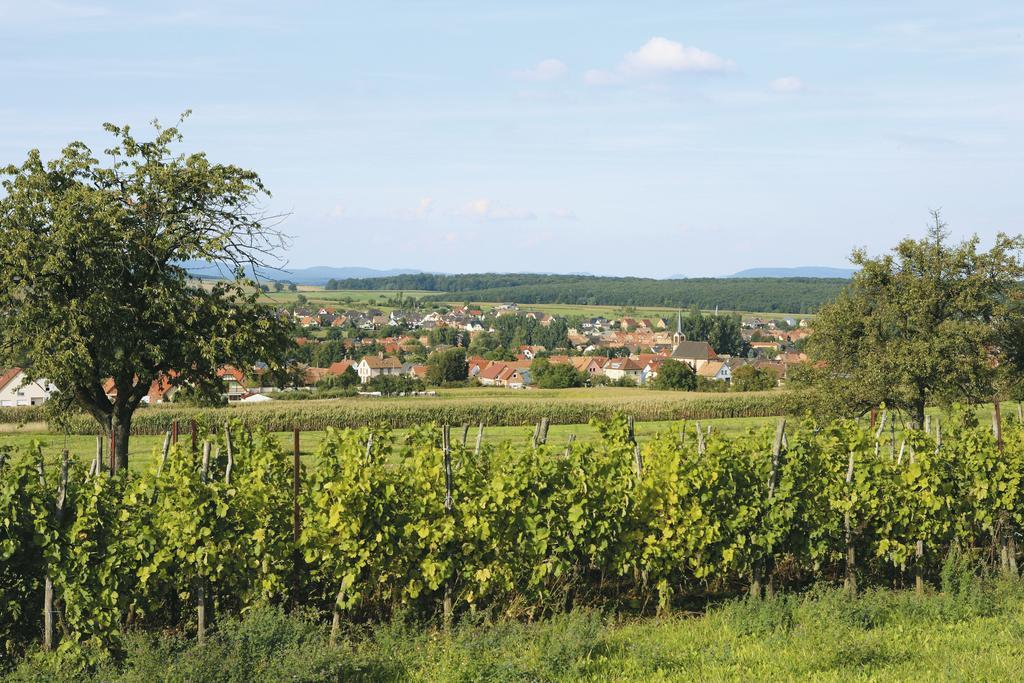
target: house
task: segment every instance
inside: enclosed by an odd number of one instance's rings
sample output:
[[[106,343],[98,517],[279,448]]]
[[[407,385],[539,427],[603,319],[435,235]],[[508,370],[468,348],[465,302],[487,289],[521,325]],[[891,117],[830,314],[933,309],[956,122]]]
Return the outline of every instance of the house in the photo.
[[[641,374],[644,370],[644,366],[634,359],[628,357],[624,358],[612,358],[607,361],[603,367],[603,374],[613,381],[618,381],[625,377],[629,377],[635,383],[639,384],[641,380]]]
[[[33,382],[25,382],[26,376],[21,367],[14,367],[4,371],[0,371],[0,407],[30,406],[43,404],[56,389],[45,379],[40,379]]]
[[[368,383],[372,378],[384,375],[402,375],[402,364],[397,358],[391,357],[386,357],[381,354],[377,356],[367,356],[362,359],[356,367],[360,379],[363,384]]]
[[[489,363],[478,372],[476,376],[482,385],[489,386],[496,386],[498,383],[498,377],[508,364],[501,362],[494,361]]]
[[[172,402],[174,395],[179,387],[171,383],[173,379],[178,373],[171,371],[164,375],[162,375],[157,379],[153,381],[147,394],[142,400],[145,403],[152,404]]]
[[[329,374],[333,376],[339,376],[345,373],[350,367],[353,367],[357,364],[351,360],[341,360],[330,364],[327,369]]]
[[[667,358],[659,356],[650,359],[645,362],[641,361],[644,367],[640,376],[640,384],[646,384],[652,381],[657,377],[661,366]]]
[[[506,366],[498,376],[498,381],[499,385],[514,389],[519,389],[524,387],[531,383],[530,370],[527,368],[517,367],[514,363]]]
[[[729,364],[725,361],[713,360],[704,364],[696,373],[698,377],[702,377],[709,380],[718,381],[731,381],[731,369]]]
[[[510,388],[520,388],[532,382],[529,375],[530,361],[515,361],[511,362],[493,361],[476,375],[481,384],[487,386],[506,386]]]
[[[521,345],[519,348],[521,354],[525,359],[530,360],[534,359],[539,354],[547,349],[541,345]]]
[[[229,401],[239,400],[244,394],[248,393],[248,387],[249,382],[245,377],[242,372],[231,366],[223,366],[217,370],[217,376],[223,381],[225,388],[225,394]]]
[[[467,359],[468,367],[468,375],[470,378],[477,377],[480,373],[491,361],[479,356],[475,356]]]
[[[577,371],[586,373],[589,376],[599,375],[603,373],[603,367],[606,359],[600,357],[586,356],[580,356],[576,357],[571,357],[569,361]]]
[[[694,371],[698,371],[708,362],[716,358],[716,354],[713,348],[705,341],[690,341],[682,340],[677,343],[670,357],[676,360],[686,362]]]
[[[303,386],[308,387],[313,387],[323,378],[331,376],[330,368],[306,367],[303,373]]]

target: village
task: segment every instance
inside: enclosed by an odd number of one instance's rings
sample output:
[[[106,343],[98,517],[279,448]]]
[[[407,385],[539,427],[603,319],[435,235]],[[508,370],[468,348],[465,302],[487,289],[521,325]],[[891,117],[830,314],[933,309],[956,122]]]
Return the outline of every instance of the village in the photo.
[[[381,377],[409,378],[414,383],[401,386],[405,393],[426,389],[431,354],[458,346],[466,347],[466,385],[500,387],[514,390],[535,388],[534,362],[543,358],[551,365],[568,364],[586,378],[586,385],[651,386],[666,359],[688,364],[706,390],[725,390],[731,382],[734,372],[745,365],[771,374],[775,385],[783,386],[793,366],[808,361],[801,347],[812,331],[810,320],[786,318],[776,320],[744,315],[739,327],[745,354],[719,353],[708,341],[687,339],[682,327],[686,316],[647,318],[586,318],[570,320],[538,311],[523,309],[514,303],[502,303],[486,310],[464,306],[426,312],[393,310],[387,313],[375,308],[340,311],[330,307],[296,307],[278,311],[294,321],[298,355],[289,385],[283,388],[267,380],[260,365],[246,371],[227,365],[217,371],[223,385],[222,398],[228,402],[260,402],[285,397],[292,391],[317,392],[337,385],[349,372],[358,394],[377,395],[373,381]],[[481,353],[474,343],[483,335],[496,333],[495,323],[504,317],[541,328],[564,327],[565,343],[549,348],[542,344],[520,344],[498,353]],[[41,405],[58,389],[45,379],[26,382],[24,372],[15,366],[0,374],[0,407]],[[153,382],[143,404],[172,403],[181,387],[173,382],[174,374]],[[332,348],[331,362],[316,365],[320,348]],[[109,399],[117,396],[112,379],[103,386]]]
[[[305,387],[312,387],[325,378],[340,375],[351,367],[363,385],[380,376],[404,376],[426,380],[429,354],[452,346],[435,342],[440,337],[453,338],[468,349],[466,378],[482,386],[528,389],[535,385],[532,370],[535,361],[543,357],[549,364],[568,364],[591,380],[587,384],[648,385],[657,377],[659,368],[667,358],[686,363],[703,381],[729,383],[735,370],[748,365],[773,374],[777,385],[784,384],[791,366],[808,361],[801,347],[812,331],[808,319],[767,320],[751,316],[744,317],[739,328],[746,351],[743,355],[718,353],[707,340],[688,340],[683,331],[683,314],[652,319],[624,316],[617,319],[599,317],[570,320],[523,308],[514,303],[503,303],[486,310],[465,306],[425,313],[395,310],[388,313],[375,309],[338,311],[329,307],[297,308],[290,313],[305,334],[295,339],[301,347],[313,348],[332,341],[332,332],[347,330],[350,336],[334,337],[344,347],[346,356],[323,367],[307,366]],[[566,344],[550,348],[540,344],[519,344],[503,353],[477,353],[475,342],[481,335],[494,334],[496,321],[510,317],[530,321],[541,328],[564,325]]]

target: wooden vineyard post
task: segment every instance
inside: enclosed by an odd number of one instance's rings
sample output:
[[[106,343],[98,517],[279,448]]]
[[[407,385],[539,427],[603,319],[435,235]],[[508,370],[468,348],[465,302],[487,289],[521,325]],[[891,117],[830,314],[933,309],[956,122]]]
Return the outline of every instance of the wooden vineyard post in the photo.
[[[934,451],[938,454],[942,444],[942,435],[940,418],[937,414],[935,417],[936,450]]]
[[[54,618],[56,614],[54,607],[54,590],[52,576],[48,570],[44,584],[44,650],[53,651],[55,637]],[[55,526],[59,529],[62,524],[65,504],[68,479],[69,455],[66,448],[62,453],[60,476],[55,506]],[[42,470],[40,466],[40,480],[43,484]]]
[[[1003,445],[1001,419],[1001,407],[998,399],[993,399],[993,432],[998,450],[1002,453],[1004,444]]]
[[[479,425],[475,448],[474,451],[474,455],[479,455],[481,451],[484,432],[484,423],[480,421]]]
[[[191,432],[192,450],[195,451],[198,446],[198,428],[197,424],[195,420],[191,420],[191,424],[190,426]]]
[[[880,449],[880,443],[881,435],[884,430],[887,418],[887,411],[883,410],[879,422],[877,430],[875,432],[875,456],[879,455]]]
[[[575,441],[576,437],[575,433],[570,433],[568,437],[567,443],[564,455],[567,459],[571,455],[573,443]]]
[[[778,422],[772,448],[771,467],[768,482],[767,501],[766,508],[770,507],[773,501],[779,471],[784,438],[786,422],[785,418],[781,418]],[[762,595],[762,584],[765,574],[772,570],[770,557],[767,557],[755,564],[751,582],[750,592],[752,597],[760,599]],[[772,586],[771,581],[769,577],[769,585]]]
[[[159,461],[157,469],[157,478],[161,475],[162,471],[166,464],[172,439],[171,429],[166,434],[162,445],[160,461]]]
[[[225,483],[230,485],[232,471],[234,464],[234,458],[232,438],[229,422],[225,422],[224,428],[226,452],[227,460],[225,468]],[[165,454],[166,452],[166,440],[165,442]]]
[[[450,436],[450,426],[446,423],[442,429],[442,443],[445,484],[445,490],[444,509],[446,516],[451,516],[453,508],[453,489]],[[443,602],[443,615],[444,625],[446,629],[450,627],[453,613],[451,568],[449,566],[449,575],[446,579]],[[451,554],[447,553],[449,560]]]
[[[706,451],[706,445],[703,431],[702,430],[699,421],[695,421],[696,434],[697,438],[697,445],[698,455],[704,455]]]
[[[102,433],[97,434],[96,447],[96,454],[91,469],[91,474],[98,474],[102,472],[103,462],[103,436]]]
[[[853,541],[852,518],[851,512],[848,508],[844,515],[844,530],[846,546],[846,561],[844,587],[849,593],[856,594],[855,559],[855,551]],[[845,481],[848,487],[852,485],[854,470],[854,455],[852,451],[849,455],[849,463]]]
[[[547,434],[549,426],[549,421],[547,417],[543,417],[536,425],[532,441],[533,447],[535,449],[546,442]]]
[[[179,427],[177,420],[173,420],[171,426],[171,432],[172,444],[178,444]]]
[[[111,429],[109,449],[109,470],[112,475],[116,472],[116,441],[113,429]]]
[[[207,617],[206,610],[206,599],[205,582],[201,575],[197,580],[197,635],[198,641],[201,645],[205,640],[205,634]],[[204,441],[203,446],[202,463],[200,475],[200,480],[202,484],[206,485],[208,477],[210,458],[210,442]],[[193,429],[195,424],[193,421]]]
[[[469,430],[471,426],[467,423],[463,425],[462,444],[463,449],[467,448]]]
[[[923,539],[918,539],[915,544],[915,592],[920,595],[924,593],[923,568]],[[909,462],[912,466],[915,463],[916,457],[913,447],[911,446],[909,454]]]
[[[633,447],[634,467],[636,477],[638,481],[642,479],[643,471],[643,463],[641,451],[635,435],[635,421],[633,416],[628,416],[628,438]]]
[[[1009,515],[1004,510],[1000,516],[1001,565],[1004,571],[1017,575],[1016,545],[1014,535],[1013,523]],[[1001,405],[999,399],[993,398],[993,431],[998,451],[1002,455],[1004,451],[1004,443],[1002,434]]]
[[[877,408],[872,407],[870,411],[870,430],[874,432],[876,422],[877,414]]]
[[[301,462],[300,457],[300,430],[298,426],[293,427],[293,535],[293,540],[297,543],[299,539],[301,532],[300,493]]]

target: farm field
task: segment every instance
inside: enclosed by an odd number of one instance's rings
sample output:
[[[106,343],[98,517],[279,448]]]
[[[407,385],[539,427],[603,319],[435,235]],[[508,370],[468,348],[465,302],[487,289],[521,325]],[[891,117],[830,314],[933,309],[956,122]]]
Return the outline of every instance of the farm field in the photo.
[[[262,298],[268,303],[283,306],[294,305],[299,294],[305,296],[309,304],[335,306],[341,305],[347,300],[351,300],[351,306],[364,308],[371,305],[388,313],[395,307],[385,305],[385,301],[398,295],[397,290],[328,290],[314,286],[299,286],[296,292],[272,292],[264,294]],[[623,308],[614,306],[558,304],[525,304],[521,307],[527,310],[538,310],[551,315],[617,318],[623,316]],[[676,310],[663,307],[641,307],[630,308],[629,316],[638,318],[670,317],[676,315]],[[813,314],[747,311],[727,311],[721,308],[720,313],[731,313],[736,312],[746,315],[775,319],[787,317],[799,318],[813,318]],[[440,294],[432,291],[413,290],[402,292],[405,297],[412,296],[418,298]],[[487,302],[472,300],[473,304],[486,309],[504,302]],[[452,307],[464,305],[465,300],[452,300],[437,303]],[[704,313],[713,313],[714,309],[708,309]]]

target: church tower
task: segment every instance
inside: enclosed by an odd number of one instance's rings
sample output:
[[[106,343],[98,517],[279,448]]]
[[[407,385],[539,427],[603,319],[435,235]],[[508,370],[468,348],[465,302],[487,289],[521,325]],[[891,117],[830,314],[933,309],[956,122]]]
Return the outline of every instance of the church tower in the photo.
[[[687,340],[682,330],[681,314],[681,310],[677,312],[677,329],[673,337],[673,341],[674,345],[678,346],[681,342]]]

